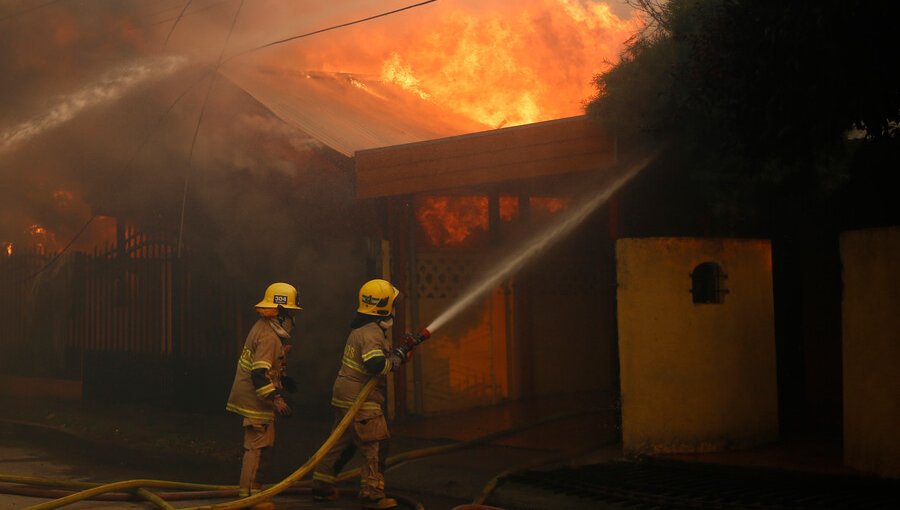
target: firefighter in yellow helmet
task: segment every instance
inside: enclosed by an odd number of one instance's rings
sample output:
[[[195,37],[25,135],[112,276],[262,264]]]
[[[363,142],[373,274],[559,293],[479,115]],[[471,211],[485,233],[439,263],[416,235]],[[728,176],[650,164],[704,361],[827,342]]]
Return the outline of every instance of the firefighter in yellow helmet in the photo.
[[[225,409],[243,416],[243,441],[244,451],[239,488],[240,497],[245,497],[260,490],[260,466],[274,446],[276,415],[288,416],[292,413],[282,394],[286,386],[289,391],[295,385],[283,372],[286,362],[286,356],[292,347],[289,343],[294,325],[293,315],[300,309],[298,292],[294,286],[280,282],[269,285],[262,300],[255,307],[259,317],[248,334],[239,359],[232,388]],[[252,507],[257,510],[272,509],[275,505],[267,501]]]
[[[359,292],[359,303],[344,350],[342,361],[333,389],[332,405],[335,412],[335,426],[339,423],[358,396],[362,388],[370,378],[377,377],[381,379],[362,405],[352,424],[317,466],[313,476],[313,498],[319,501],[336,499],[338,494],[334,486],[336,474],[352,456],[354,447],[358,449],[364,457],[361,476],[360,503],[363,508],[374,509],[395,508],[397,501],[384,495],[383,454],[389,434],[383,411],[385,399],[385,375],[405,362],[407,358],[392,351],[388,330],[392,326],[395,301],[400,292],[386,280],[376,279],[363,284]]]

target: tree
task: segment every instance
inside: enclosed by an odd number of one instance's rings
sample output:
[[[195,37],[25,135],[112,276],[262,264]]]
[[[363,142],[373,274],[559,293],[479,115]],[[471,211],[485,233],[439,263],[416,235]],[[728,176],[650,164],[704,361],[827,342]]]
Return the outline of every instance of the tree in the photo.
[[[634,0],[633,5],[646,13],[649,27],[630,42],[619,64],[596,77],[598,95],[588,104],[588,113],[617,134],[623,145],[667,141],[666,159],[683,170],[686,177],[709,190],[706,196],[717,197],[711,207],[727,216],[741,215],[740,211],[760,211],[759,202],[775,200],[781,210],[797,200],[821,203],[841,194],[857,175],[886,180],[889,167],[874,174],[871,168],[861,168],[861,163],[896,161],[900,107],[900,87],[894,76],[898,53],[892,14],[886,3],[835,0],[782,2],[727,0]]]

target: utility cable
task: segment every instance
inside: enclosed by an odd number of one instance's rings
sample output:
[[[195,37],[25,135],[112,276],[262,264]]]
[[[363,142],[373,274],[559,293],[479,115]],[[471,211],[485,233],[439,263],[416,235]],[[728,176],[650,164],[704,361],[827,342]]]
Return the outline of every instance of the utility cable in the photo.
[[[207,76],[202,74],[197,81],[193,82],[179,94],[176,98],[160,116],[152,127],[147,130],[147,135],[143,138],[141,143],[132,155],[120,172],[125,172],[130,168],[141,152],[152,137],[152,133],[159,127],[168,115],[187,93],[203,80]],[[88,220],[63,249],[58,253],[47,263],[34,273],[22,279],[20,283],[33,279],[54,264],[80,237],[85,232],[87,228],[99,215],[94,214]]]
[[[220,1],[211,3],[182,14],[164,19],[145,23],[136,26],[141,27],[146,27],[158,25],[182,18],[185,18],[220,6],[227,3],[229,3],[233,0],[222,0]]]
[[[59,2],[66,1],[64,0],[50,0],[40,4],[25,8],[15,12],[6,15],[0,18],[0,22],[8,20],[43,8]]]
[[[88,220],[62,250],[55,255],[52,259],[35,272],[28,276],[22,279],[19,283],[23,283],[34,278],[52,266],[75,242],[94,220],[98,215],[92,215]]]
[[[184,222],[187,196],[190,174],[195,146],[201,124],[215,79],[218,71],[222,64],[222,59],[235,27],[238,18],[244,4],[244,0],[241,1],[235,13],[229,31],[224,42],[218,58],[217,63],[212,73],[206,95],[202,104],[201,109],[194,132],[189,150],[188,165],[188,171],[185,176],[181,208],[177,247],[177,257],[181,258],[182,253]]]
[[[176,18],[167,35],[164,41],[163,50],[165,50],[168,44],[169,40],[175,29],[187,10],[191,5],[193,0],[188,0],[185,4],[180,12]]]
[[[225,62],[242,55],[262,49],[280,44],[298,39],[341,28],[361,23],[419,7],[438,1],[436,0],[428,0],[389,11],[356,20],[302,34],[274,41],[255,47],[239,52],[229,57]]]

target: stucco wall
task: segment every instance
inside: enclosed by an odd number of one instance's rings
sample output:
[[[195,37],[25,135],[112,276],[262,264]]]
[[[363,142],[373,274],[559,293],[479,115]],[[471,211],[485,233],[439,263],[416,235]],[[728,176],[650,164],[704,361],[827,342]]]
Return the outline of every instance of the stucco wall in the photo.
[[[762,443],[776,439],[778,426],[773,303],[770,242],[758,240],[666,238],[620,239],[616,244],[620,374],[621,379],[623,447],[630,452],[677,452],[710,451]],[[729,290],[721,304],[695,304],[692,299],[690,274],[699,263],[716,262],[727,276],[723,286]]]
[[[854,468],[884,476],[900,478],[900,227],[846,232],[840,237],[844,287],[842,305],[843,355],[844,451],[845,464]]]

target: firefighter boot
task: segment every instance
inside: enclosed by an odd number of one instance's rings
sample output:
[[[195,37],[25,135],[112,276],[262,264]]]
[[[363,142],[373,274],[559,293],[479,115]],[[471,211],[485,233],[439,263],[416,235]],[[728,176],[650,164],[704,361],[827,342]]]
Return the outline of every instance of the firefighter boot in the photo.
[[[386,497],[379,499],[375,499],[361,498],[360,503],[361,507],[365,509],[390,509],[395,508],[399,505],[395,499]]]
[[[337,481],[334,476],[321,472],[317,470],[313,475],[312,493],[313,501],[317,502],[334,501],[338,499],[339,494],[333,483]]]
[[[338,491],[333,487],[318,487],[314,486],[311,491],[312,493],[313,501],[318,502],[325,502],[334,501],[338,499],[339,495]]]
[[[398,503],[395,499],[386,497],[384,491],[384,481],[383,476],[379,473],[371,473],[363,483],[360,493],[360,504],[362,508],[369,509],[388,509],[397,507]]]

